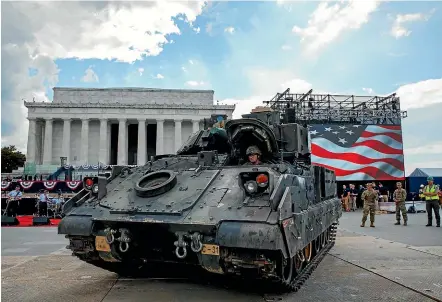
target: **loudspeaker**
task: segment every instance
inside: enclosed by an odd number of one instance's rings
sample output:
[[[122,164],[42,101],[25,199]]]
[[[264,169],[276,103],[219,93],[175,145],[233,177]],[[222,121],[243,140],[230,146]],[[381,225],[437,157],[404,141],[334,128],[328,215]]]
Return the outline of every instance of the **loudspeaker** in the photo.
[[[18,225],[19,223],[18,219],[15,217],[11,217],[2,215],[1,218],[1,223],[2,227],[4,225]]]
[[[33,225],[48,225],[50,222],[48,217],[33,217]]]

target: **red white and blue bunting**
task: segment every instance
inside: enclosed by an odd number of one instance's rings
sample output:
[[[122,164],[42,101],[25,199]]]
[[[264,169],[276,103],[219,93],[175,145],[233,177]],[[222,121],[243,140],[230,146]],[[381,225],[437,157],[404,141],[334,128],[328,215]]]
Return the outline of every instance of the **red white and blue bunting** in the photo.
[[[66,181],[66,184],[69,189],[74,190],[81,184],[81,181]]]
[[[21,187],[25,190],[27,190],[31,188],[33,184],[33,181],[21,181],[17,182],[19,183]]]
[[[48,190],[53,190],[55,187],[57,183],[56,181],[44,181],[43,183],[44,187]]]
[[[8,189],[11,183],[11,182],[6,181],[2,181],[1,185],[1,189],[4,190]]]
[[[72,169],[70,168],[77,170],[83,169],[86,170],[91,169],[95,170],[100,169],[107,169],[111,168],[115,166],[132,167],[137,167],[140,165],[103,165],[101,164],[97,165],[93,165],[85,164],[83,165],[77,165],[79,166],[73,165],[66,165],[63,167],[67,170]]]

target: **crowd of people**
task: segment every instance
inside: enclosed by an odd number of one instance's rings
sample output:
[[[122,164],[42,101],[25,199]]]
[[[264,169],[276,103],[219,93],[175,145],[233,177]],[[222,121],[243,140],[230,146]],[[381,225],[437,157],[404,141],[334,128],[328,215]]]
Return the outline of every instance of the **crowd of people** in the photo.
[[[405,204],[407,197],[407,192],[402,186],[401,182],[396,182],[396,188],[391,195],[390,191],[380,183],[376,186],[376,182],[369,182],[364,188],[361,184],[357,190],[354,184],[350,184],[348,188],[344,184],[341,195],[342,209],[348,212],[357,210],[357,199],[359,198],[363,206],[363,214],[361,227],[364,227],[369,214],[370,216],[370,227],[374,227],[375,217],[376,211],[379,210],[379,202],[387,202],[391,200],[396,206],[396,221],[395,225],[401,225],[401,215],[405,227],[408,220],[407,209]],[[422,185],[418,195],[421,200],[425,200],[427,216],[427,227],[433,226],[433,211],[436,221],[436,227],[440,227],[440,209],[442,206],[442,192],[437,184],[434,184],[433,177],[427,177],[427,185]]]
[[[43,190],[40,192],[35,194],[35,207],[36,211],[34,215],[42,217],[51,216],[48,212],[48,206],[50,206],[52,215],[60,213],[65,201],[62,193],[60,191],[57,197],[51,197],[48,190]],[[3,214],[7,216],[14,217],[17,215],[17,210],[21,200],[22,200],[23,194],[20,189],[20,186],[17,185],[14,190],[7,194],[7,204]]]
[[[358,189],[354,184],[349,184],[349,186],[343,185],[341,196],[342,205],[344,210],[348,212],[354,211],[358,208],[363,207],[363,203],[361,197],[363,192],[368,189],[368,183],[365,187],[360,184]],[[375,182],[371,183],[371,184],[375,192],[377,193],[379,198],[376,201],[376,210],[379,210],[378,201],[387,202],[390,200],[391,196],[389,189],[381,183],[377,186]]]

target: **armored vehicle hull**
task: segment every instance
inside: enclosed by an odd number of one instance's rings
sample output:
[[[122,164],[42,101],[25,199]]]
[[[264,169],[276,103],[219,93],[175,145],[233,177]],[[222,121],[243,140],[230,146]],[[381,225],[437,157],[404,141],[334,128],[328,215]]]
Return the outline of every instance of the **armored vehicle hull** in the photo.
[[[225,135],[216,136],[217,131],[201,131],[193,135],[175,155],[162,156],[142,167],[114,167],[111,177],[95,177],[83,179],[84,189],[71,199],[64,207],[65,216],[58,226],[59,234],[65,234],[74,255],[95,265],[124,274],[130,264],[140,264],[153,261],[197,264],[209,272],[221,274],[241,275],[247,273],[276,283],[288,290],[298,289],[334,243],[337,223],[342,213],[340,200],[336,196],[336,184],[333,172],[321,167],[297,165],[272,157],[272,152],[277,152],[278,143],[271,127],[253,119],[227,122]],[[247,131],[257,131],[258,144],[267,155],[268,161],[259,165],[238,165],[236,156],[242,148],[235,143],[233,132],[237,138],[241,131],[248,137]],[[222,154],[217,151],[224,149],[227,142],[232,151]]]

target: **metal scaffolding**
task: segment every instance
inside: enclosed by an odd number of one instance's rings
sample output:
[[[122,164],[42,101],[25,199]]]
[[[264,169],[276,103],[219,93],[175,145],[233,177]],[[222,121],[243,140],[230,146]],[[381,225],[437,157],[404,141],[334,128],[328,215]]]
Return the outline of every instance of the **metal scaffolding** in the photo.
[[[289,88],[282,93],[278,93],[269,101],[263,102],[273,110],[280,111],[282,117],[286,117],[289,121],[304,124],[330,124],[337,123],[342,124],[346,123],[351,124],[382,124],[401,125],[401,118],[407,118],[407,111],[400,111],[400,99],[394,94],[386,96],[366,96],[346,95],[314,94],[312,89],[304,94],[291,93]]]

